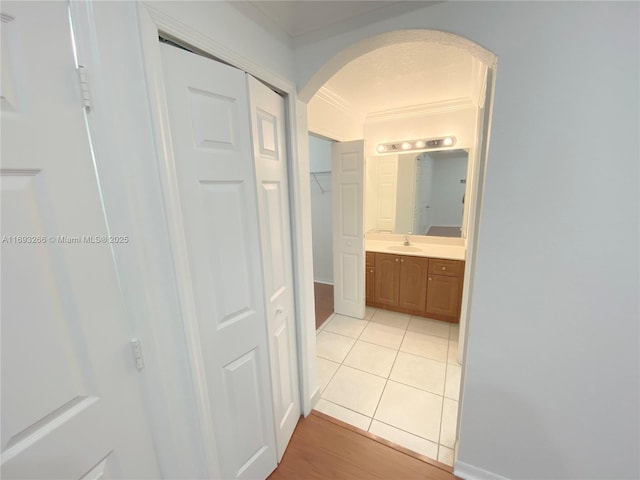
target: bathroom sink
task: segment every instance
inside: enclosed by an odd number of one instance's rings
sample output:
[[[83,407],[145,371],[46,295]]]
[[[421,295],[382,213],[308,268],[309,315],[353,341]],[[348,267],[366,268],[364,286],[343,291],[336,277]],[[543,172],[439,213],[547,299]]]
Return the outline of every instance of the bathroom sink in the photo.
[[[423,250],[421,249],[413,246],[399,245],[392,245],[394,246],[389,246],[388,245],[387,250],[398,252],[420,252]]]

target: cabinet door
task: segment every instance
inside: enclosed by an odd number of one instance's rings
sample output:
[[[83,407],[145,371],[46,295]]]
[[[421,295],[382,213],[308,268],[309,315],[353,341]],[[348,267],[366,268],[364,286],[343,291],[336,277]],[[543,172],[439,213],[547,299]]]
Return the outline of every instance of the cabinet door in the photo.
[[[366,304],[370,304],[375,301],[375,267],[367,266],[366,269]]]
[[[388,254],[376,253],[375,260],[375,290],[374,294],[375,302],[383,305],[398,306],[399,294],[400,260],[398,256]]]
[[[425,308],[427,292],[427,282],[428,262],[427,258],[420,257],[402,256],[400,259],[400,277],[399,300],[399,306],[403,308],[410,309],[419,312],[424,312]]]
[[[426,315],[432,315],[437,318],[453,321],[457,321],[460,313],[460,306],[462,279],[457,277],[438,275],[429,275],[428,280],[426,308]]]

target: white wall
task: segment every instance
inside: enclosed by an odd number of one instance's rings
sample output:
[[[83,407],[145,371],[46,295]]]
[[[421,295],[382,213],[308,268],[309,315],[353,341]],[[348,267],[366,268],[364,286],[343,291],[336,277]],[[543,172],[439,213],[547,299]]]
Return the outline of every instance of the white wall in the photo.
[[[497,54],[499,60],[489,155],[477,249],[477,262],[471,306],[460,425],[457,472],[486,479],[496,475],[512,478],[638,478],[640,380],[638,303],[639,279],[639,126],[638,2],[446,2],[364,26],[353,24],[333,29],[325,39],[301,39],[296,50],[296,74],[299,87],[304,86],[316,70],[343,48],[372,35],[402,28],[434,28],[465,36]]]
[[[331,174],[318,174],[316,177],[320,186],[312,175],[310,179],[313,253],[313,259],[314,281],[333,284],[333,260],[332,237],[332,207]],[[331,141],[311,135],[309,135],[309,159],[311,172],[322,172],[331,171]]]

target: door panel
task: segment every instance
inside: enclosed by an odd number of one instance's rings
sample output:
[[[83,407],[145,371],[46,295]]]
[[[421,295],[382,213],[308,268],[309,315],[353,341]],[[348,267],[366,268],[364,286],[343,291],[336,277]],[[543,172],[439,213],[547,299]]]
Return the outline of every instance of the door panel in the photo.
[[[428,258],[423,258],[407,256],[400,257],[401,262],[400,285],[398,306],[420,312],[424,312],[426,303],[428,266],[429,262]]]
[[[427,292],[426,313],[429,314],[438,315],[442,317],[449,317],[453,320],[458,320],[460,312],[460,295],[462,284],[462,279],[458,277],[454,277],[439,275],[429,275]]]
[[[365,305],[364,227],[364,195],[363,191],[364,175],[364,140],[347,142],[335,142],[332,147],[332,188],[334,193],[333,202],[334,307],[336,313],[364,319]]]
[[[391,306],[397,306],[399,299],[400,267],[399,256],[388,254],[376,253],[375,262],[375,301],[378,303]]]
[[[377,197],[378,201],[377,212],[378,210],[377,231],[394,233],[396,221],[397,185],[398,155],[392,156],[381,156],[378,160],[378,193]]]
[[[124,478],[160,477],[139,380],[129,342],[135,333],[126,316],[108,237],[109,233],[102,206],[84,122],[74,62],[67,6],[65,2],[2,2],[2,78],[10,83],[2,86],[2,130],[0,186],[2,228],[1,299],[1,415],[2,457],[0,469],[1,478],[90,478],[101,475]]]
[[[269,340],[275,423],[278,459],[282,457],[301,414],[297,369],[298,362],[294,303],[289,201],[286,149],[284,99],[254,78],[247,75],[251,109],[254,157],[258,190],[258,201],[267,315],[269,328]]]
[[[178,182],[184,232],[186,239],[208,392],[215,432],[221,440],[216,444],[224,478],[266,478],[276,466],[276,447],[273,429],[273,411],[269,382],[270,374],[260,255],[259,235],[248,110],[247,88],[244,72],[168,45],[161,46],[175,170]]]

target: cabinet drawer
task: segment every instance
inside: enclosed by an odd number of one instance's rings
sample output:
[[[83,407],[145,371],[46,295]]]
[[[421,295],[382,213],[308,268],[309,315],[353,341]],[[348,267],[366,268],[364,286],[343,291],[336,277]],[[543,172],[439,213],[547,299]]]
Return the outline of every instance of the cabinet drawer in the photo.
[[[375,253],[373,252],[366,252],[366,266],[371,267],[375,266]]]
[[[453,276],[458,277],[462,277],[464,273],[464,262],[456,260],[436,259],[429,259],[429,274],[436,275]]]

